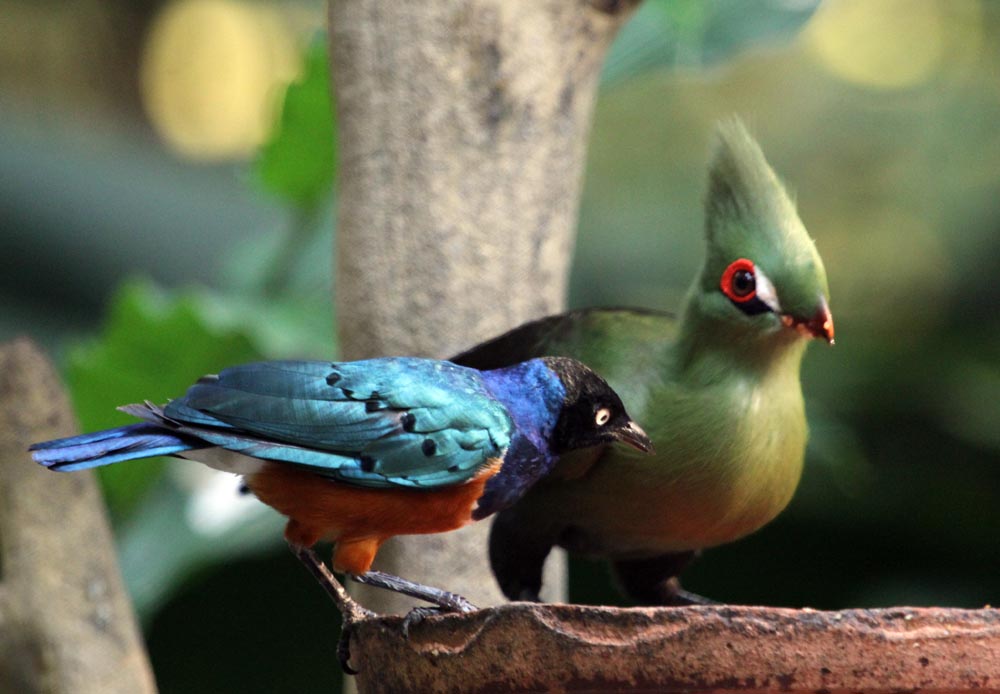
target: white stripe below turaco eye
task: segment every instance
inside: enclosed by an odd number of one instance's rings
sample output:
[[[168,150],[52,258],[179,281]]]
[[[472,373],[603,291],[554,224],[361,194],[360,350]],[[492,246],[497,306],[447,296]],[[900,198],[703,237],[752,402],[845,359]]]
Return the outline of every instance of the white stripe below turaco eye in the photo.
[[[774,313],[781,314],[781,306],[775,289],[772,283],[763,271],[760,266],[755,266],[756,290],[756,297],[768,306]]]

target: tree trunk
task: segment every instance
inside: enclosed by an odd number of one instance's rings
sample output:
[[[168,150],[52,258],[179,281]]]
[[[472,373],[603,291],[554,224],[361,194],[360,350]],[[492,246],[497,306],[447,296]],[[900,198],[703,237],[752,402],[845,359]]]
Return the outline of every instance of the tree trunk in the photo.
[[[76,428],[67,399],[50,364],[26,338],[0,346],[0,692],[67,694],[142,694],[156,689],[128,596],[122,584],[102,500],[92,473],[53,474],[31,461],[26,450],[31,442],[71,435]]]
[[[447,356],[520,323],[563,308],[577,216],[586,143],[600,70],[607,46],[636,3],[611,0],[441,0],[414,2],[391,0],[332,0],[330,7],[331,62],[338,109],[340,166],[335,297],[343,356],[352,359],[381,355]],[[381,552],[376,566],[415,580],[445,587],[485,606],[502,600],[486,564],[486,523],[454,533],[392,541]],[[362,599],[381,611],[405,609],[410,602],[369,590]],[[548,585],[562,583],[550,575]]]

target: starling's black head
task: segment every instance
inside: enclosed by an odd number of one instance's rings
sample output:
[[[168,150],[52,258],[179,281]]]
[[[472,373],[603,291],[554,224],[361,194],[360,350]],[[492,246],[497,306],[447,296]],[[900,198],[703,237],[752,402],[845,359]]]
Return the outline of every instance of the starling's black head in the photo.
[[[620,398],[605,380],[584,364],[576,360],[563,357],[543,357],[543,363],[558,376],[566,391],[562,408],[553,435],[551,445],[554,453],[621,441],[643,452],[651,453],[653,449],[651,441],[642,428],[630,419]]]

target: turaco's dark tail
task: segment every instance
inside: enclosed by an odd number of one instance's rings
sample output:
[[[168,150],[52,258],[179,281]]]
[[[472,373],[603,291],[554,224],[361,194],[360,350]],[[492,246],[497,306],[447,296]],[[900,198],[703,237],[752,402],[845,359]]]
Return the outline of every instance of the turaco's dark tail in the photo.
[[[34,460],[50,469],[58,471],[73,471],[102,466],[134,459],[173,454],[206,446],[204,442],[177,434],[155,424],[143,422],[102,431],[33,444],[29,449]]]

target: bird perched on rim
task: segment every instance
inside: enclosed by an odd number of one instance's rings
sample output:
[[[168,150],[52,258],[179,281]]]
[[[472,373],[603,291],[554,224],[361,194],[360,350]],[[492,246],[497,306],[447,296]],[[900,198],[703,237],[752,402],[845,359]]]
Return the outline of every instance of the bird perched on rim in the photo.
[[[677,575],[699,550],[739,539],[771,521],[790,502],[801,475],[807,432],[799,369],[806,345],[814,337],[833,343],[834,330],[824,265],[792,202],[758,146],[740,122],[735,119],[718,127],[705,201],[707,254],[677,319],[663,313],[622,309],[584,309],[531,322],[455,357],[454,362],[481,368],[495,368],[543,353],[581,358],[606,378],[649,431],[657,453],[641,459],[622,449],[603,447],[569,453],[516,504],[496,517],[490,534],[490,560],[500,586],[510,599],[538,599],[543,561],[554,545],[585,555],[609,558],[619,584],[633,599],[645,604],[682,604],[704,600],[681,589]]]
[[[618,396],[599,376],[577,360],[546,356],[486,373],[437,360],[397,357],[342,363],[314,361],[274,361],[237,366],[203,378],[163,408],[149,403],[120,408],[145,421],[113,429],[32,445],[33,459],[55,471],[73,471],[159,455],[187,458],[242,476],[249,491],[289,518],[284,535],[293,548],[308,549],[323,538],[334,542],[333,568],[366,583],[414,595],[451,610],[472,608],[460,597],[369,569],[381,544],[392,536],[450,531],[509,506],[551,468],[558,455],[575,448],[622,441],[642,451],[650,451],[648,436],[628,416]],[[299,553],[304,562],[315,555]]]

